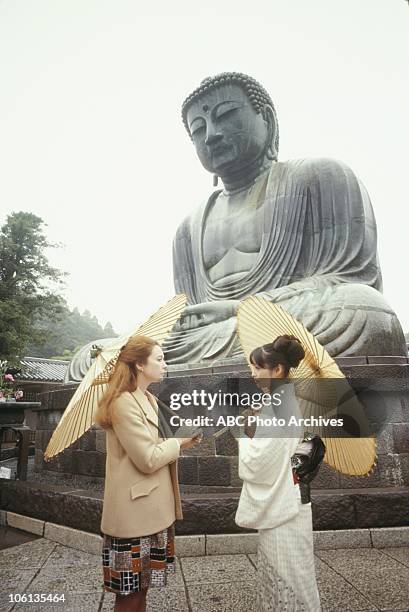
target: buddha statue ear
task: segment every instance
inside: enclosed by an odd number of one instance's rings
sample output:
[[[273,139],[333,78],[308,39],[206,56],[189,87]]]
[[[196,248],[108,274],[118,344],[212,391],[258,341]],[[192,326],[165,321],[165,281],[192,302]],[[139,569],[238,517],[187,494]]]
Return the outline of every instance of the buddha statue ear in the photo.
[[[268,126],[268,135],[266,147],[266,155],[267,159],[277,161],[278,156],[278,152],[276,148],[275,142],[276,138],[277,126],[275,115],[273,110],[270,105],[265,105],[263,114]]]
[[[213,177],[213,186],[218,186],[218,175],[214,174]]]

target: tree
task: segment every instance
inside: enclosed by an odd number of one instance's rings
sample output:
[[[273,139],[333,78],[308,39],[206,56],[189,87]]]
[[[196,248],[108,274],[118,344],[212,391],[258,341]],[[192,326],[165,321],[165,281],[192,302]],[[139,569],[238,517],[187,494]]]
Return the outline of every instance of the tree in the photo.
[[[45,252],[46,248],[59,246],[48,242],[43,230],[44,223],[42,219],[31,213],[17,212],[9,215],[0,231],[0,359],[6,359],[10,362],[15,362],[19,356],[23,355],[29,342],[40,342],[45,339],[42,330],[34,327],[33,323],[36,319],[46,317],[50,320],[56,320],[63,312],[63,302],[57,291],[63,283],[64,273],[50,266]]]
[[[117,335],[114,330],[112,326],[111,322],[108,321],[104,327],[104,331],[105,337],[114,337]]]
[[[57,358],[70,360],[78,349],[92,341],[104,338],[112,338],[116,336],[111,324],[107,323],[104,329],[101,327],[96,317],[91,315],[90,311],[86,311],[81,315],[76,307],[71,312],[66,303],[64,302],[63,311],[58,321],[51,321],[46,318],[36,320],[34,326],[42,332],[46,342],[38,343],[30,343],[27,350],[27,354],[34,357]]]

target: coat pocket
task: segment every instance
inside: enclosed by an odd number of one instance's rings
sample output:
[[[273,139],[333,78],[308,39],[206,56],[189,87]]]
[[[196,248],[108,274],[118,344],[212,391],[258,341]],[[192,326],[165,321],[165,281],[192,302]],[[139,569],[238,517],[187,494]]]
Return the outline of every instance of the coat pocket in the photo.
[[[159,486],[157,479],[143,478],[135,483],[131,486],[130,490],[131,500],[139,497],[148,495],[155,489]]]

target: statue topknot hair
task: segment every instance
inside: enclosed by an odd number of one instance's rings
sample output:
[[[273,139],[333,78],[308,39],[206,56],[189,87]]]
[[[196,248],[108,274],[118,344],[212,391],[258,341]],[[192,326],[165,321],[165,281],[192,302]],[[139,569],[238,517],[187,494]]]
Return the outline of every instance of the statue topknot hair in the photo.
[[[257,81],[253,78],[243,73],[235,72],[223,72],[212,77],[208,77],[201,81],[200,86],[193,91],[184,101],[182,105],[182,119],[189,136],[191,136],[187,120],[187,112],[190,105],[207,92],[212,89],[222,85],[231,83],[239,85],[245,92],[256,112],[261,113],[264,119],[267,119],[265,110],[266,104],[272,108],[276,125],[274,144],[275,149],[278,153],[279,139],[279,133],[276,113],[274,105],[270,96],[264,87]]]

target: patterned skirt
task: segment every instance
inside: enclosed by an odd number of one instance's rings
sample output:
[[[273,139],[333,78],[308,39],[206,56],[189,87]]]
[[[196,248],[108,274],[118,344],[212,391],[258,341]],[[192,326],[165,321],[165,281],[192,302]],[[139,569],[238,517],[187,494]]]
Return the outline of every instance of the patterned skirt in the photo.
[[[153,587],[159,587],[166,586],[168,575],[174,573],[176,568],[175,561],[175,537],[174,524],[168,528],[153,535],[134,538],[118,538],[103,534],[102,562],[103,566],[104,590],[122,595],[126,595]]]

